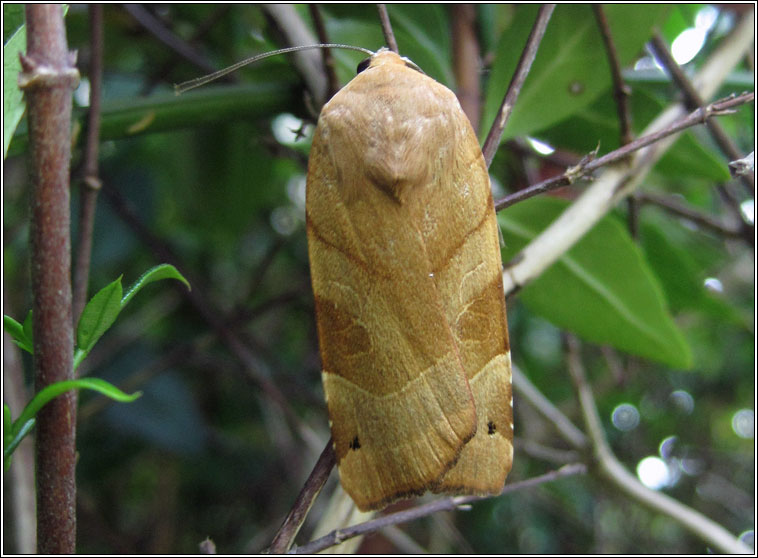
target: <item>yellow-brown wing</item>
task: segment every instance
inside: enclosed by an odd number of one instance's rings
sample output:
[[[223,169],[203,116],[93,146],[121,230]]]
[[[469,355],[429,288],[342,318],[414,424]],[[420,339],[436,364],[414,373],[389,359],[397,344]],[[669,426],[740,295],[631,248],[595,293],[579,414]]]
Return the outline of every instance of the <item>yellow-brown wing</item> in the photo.
[[[323,379],[341,482],[361,510],[377,509],[394,500],[427,491],[456,461],[463,446],[475,434],[476,418],[473,400],[431,266],[424,221],[419,221],[420,208],[434,190],[433,173],[439,165],[434,154],[423,152],[428,133],[448,126],[448,119],[435,110],[399,109],[391,91],[393,79],[371,67],[348,84],[322,111],[311,150],[306,205],[310,261],[323,370]],[[402,66],[415,80],[424,76]]]

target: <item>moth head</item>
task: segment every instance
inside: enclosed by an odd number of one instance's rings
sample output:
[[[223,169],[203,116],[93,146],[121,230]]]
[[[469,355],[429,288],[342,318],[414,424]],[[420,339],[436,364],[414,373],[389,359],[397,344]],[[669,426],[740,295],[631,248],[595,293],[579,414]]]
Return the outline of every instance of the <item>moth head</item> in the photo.
[[[385,47],[383,47],[370,57],[363,60],[358,64],[356,74],[358,74],[369,68],[383,64],[397,64],[402,65],[424,74],[424,73],[416,64],[406,57],[403,57]]]

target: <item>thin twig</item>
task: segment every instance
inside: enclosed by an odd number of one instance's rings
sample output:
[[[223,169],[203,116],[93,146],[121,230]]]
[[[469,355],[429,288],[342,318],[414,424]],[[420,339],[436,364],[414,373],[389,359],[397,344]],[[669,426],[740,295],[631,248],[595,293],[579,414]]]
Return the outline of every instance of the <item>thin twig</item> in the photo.
[[[655,32],[650,43],[654,56],[664,67],[674,82],[684,95],[684,104],[690,110],[694,110],[705,105],[705,101],[670,53],[669,49],[659,32]],[[706,125],[712,137],[729,161],[741,159],[744,155],[731,140],[717,121],[708,121]],[[747,191],[752,195],[755,195],[754,173],[747,173],[740,178]]]
[[[601,4],[593,4],[592,6],[605,47],[611,71],[612,80],[620,127],[620,145],[624,145],[632,141],[631,120],[628,104],[628,100],[631,93],[629,86],[624,82],[621,70],[621,66],[605,13]]]
[[[377,8],[384,37],[388,48],[395,53],[399,53],[398,47],[392,28],[389,16],[385,4],[377,4]]]
[[[84,171],[80,194],[79,234],[73,278],[73,315],[76,324],[86,303],[96,203],[101,184],[98,167],[98,158],[100,137],[101,101],[101,90],[103,67],[103,4],[94,3],[89,5],[91,55],[89,76],[90,86],[87,136],[84,150]]]
[[[460,507],[479,501],[489,499],[494,497],[466,496],[458,496],[436,500],[416,507],[380,517],[357,525],[334,531],[305,545],[296,548],[289,552],[300,554],[312,554],[351,538],[373,532],[390,525],[395,525],[408,522],[443,511],[452,511]],[[502,491],[497,497],[536,486],[562,478],[586,473],[586,466],[582,463],[575,463],[536,477],[506,485]]]
[[[528,284],[564,254],[604,216],[638,188],[652,167],[677,139],[675,134],[633,153],[623,165],[617,164],[604,168],[580,196],[549,225],[525,246],[503,272],[503,288],[506,295]],[[730,72],[753,45],[755,23],[752,9],[740,21],[701,67],[693,81],[706,97],[715,94]],[[652,135],[678,121],[686,114],[680,103],[674,103],[661,111],[648,125],[642,135]],[[718,104],[714,108],[721,110],[729,107],[731,102],[752,100],[754,95],[750,94],[745,97]]]
[[[529,380],[516,366],[512,366],[513,385],[520,397],[527,402],[555,427],[556,431],[577,450],[584,450],[588,445],[588,440],[584,433],[578,428],[546,397]]]
[[[476,6],[472,4],[453,4],[451,8],[453,57],[453,67],[457,85],[456,95],[475,132],[478,132],[480,121],[481,90],[479,68],[479,46],[475,27],[476,21]]]
[[[320,49],[325,70],[327,74],[328,90],[328,98],[331,98],[340,88],[340,84],[335,67],[335,61],[329,48]],[[332,43],[329,39],[320,9],[318,4],[308,4],[310,14],[320,43],[325,44]]]
[[[69,175],[70,171],[72,94],[79,77],[74,64],[75,56],[68,51],[61,5],[28,4],[25,9],[27,29],[27,56],[21,55],[22,71],[19,75],[19,85],[25,94],[30,143],[31,215],[30,226],[35,388],[37,392],[51,383],[73,379],[73,335],[72,314]],[[37,416],[36,435],[37,521],[37,552],[47,554],[70,554],[76,551],[76,494],[75,471],[76,397],[73,391],[58,397],[41,409]]]
[[[190,47],[194,49],[196,44],[210,31],[211,31],[230,9],[231,4],[223,4],[218,6],[210,16],[204,18],[186,42]],[[150,72],[140,93],[143,97],[149,95],[155,87],[171,70],[176,64],[180,57],[177,52],[171,49],[169,58],[160,66],[156,69],[150,68]],[[224,81],[235,83],[239,81],[236,75],[223,76]]]
[[[638,201],[645,204],[657,205],[672,213],[682,217],[693,223],[710,230],[722,236],[730,238],[743,238],[742,229],[735,229],[724,224],[716,218],[712,216],[696,210],[681,203],[675,198],[671,196],[667,196],[651,192],[640,192],[637,197]]]
[[[567,361],[569,372],[575,387],[593,449],[596,462],[595,467],[603,478],[635,500],[655,512],[663,514],[679,523],[686,529],[706,543],[727,554],[752,554],[751,549],[721,526],[698,512],[663,493],[652,490],[646,487],[619,462],[608,445],[590,386],[586,379],[578,348],[578,342],[575,337],[567,335]]]
[[[323,487],[336,463],[336,458],[333,448],[332,438],[330,438],[320,456],[287,517],[275,536],[267,552],[279,554],[287,552],[292,545],[313,503]]]
[[[754,101],[754,93],[743,93],[742,95],[725,98],[698,109],[686,116],[653,133],[640,137],[628,144],[597,158],[588,157],[575,166],[567,169],[564,173],[518,191],[495,202],[496,212],[528,198],[571,184],[601,167],[624,159],[631,153],[690,127],[704,123],[712,117],[732,114],[731,108]]]
[[[204,71],[211,72],[215,69],[211,63],[191,45],[168,28],[157,18],[143,6],[139,4],[123,4],[123,8],[139,23],[149,32],[168,47],[183,58],[200,68]]]
[[[291,4],[261,4],[260,9],[266,14],[273,24],[282,34],[287,45],[292,46],[312,45],[318,43],[312,32],[303,19]],[[312,105],[316,115],[327,99],[328,85],[321,55],[313,50],[303,50],[292,54],[293,64],[305,82],[312,99]]]
[[[556,4],[547,4],[540,7],[537,18],[530,34],[506,93],[491,127],[482,150],[488,168],[500,143],[505,127],[537,53],[538,48],[546,29],[548,23]]]

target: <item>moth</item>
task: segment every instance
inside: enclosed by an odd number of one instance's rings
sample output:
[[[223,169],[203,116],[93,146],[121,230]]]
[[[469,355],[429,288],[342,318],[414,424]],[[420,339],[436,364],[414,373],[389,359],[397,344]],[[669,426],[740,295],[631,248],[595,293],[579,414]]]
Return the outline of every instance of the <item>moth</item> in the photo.
[[[512,466],[513,430],[511,367],[498,232],[487,168],[475,134],[452,91],[421,72],[411,61],[383,48],[359,67],[359,73],[321,109],[309,157],[306,194],[306,226],[324,388],[341,484],[362,511],[380,509],[398,499],[432,492],[487,495],[499,493]]]

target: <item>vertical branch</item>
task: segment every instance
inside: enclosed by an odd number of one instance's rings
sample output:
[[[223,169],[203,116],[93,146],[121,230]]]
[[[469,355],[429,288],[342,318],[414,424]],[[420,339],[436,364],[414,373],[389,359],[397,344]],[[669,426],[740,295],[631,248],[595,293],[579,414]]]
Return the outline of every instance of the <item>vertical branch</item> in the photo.
[[[505,96],[497,113],[495,121],[492,125],[482,149],[487,167],[489,167],[499,144],[505,127],[536,55],[540,43],[556,4],[547,4],[540,7],[537,18],[528,38]]]
[[[392,29],[388,13],[385,4],[377,4],[378,11],[383,32],[388,48],[397,54],[399,51],[398,46]]]
[[[620,145],[625,145],[633,140],[631,129],[630,120],[630,114],[628,106],[628,99],[631,92],[629,87],[625,83],[621,71],[621,66],[602,5],[598,4],[593,4],[593,11],[599,27],[608,58],[610,67],[620,127]]]
[[[27,56],[21,56],[22,71],[19,77],[19,85],[25,92],[28,111],[30,145],[31,205],[31,278],[32,282],[35,390],[39,390],[54,382],[73,379],[73,343],[70,246],[69,179],[72,92],[78,78],[72,56],[68,53],[61,5],[32,4],[25,7],[27,30]],[[76,398],[73,392],[68,392],[44,407],[37,416],[37,447],[36,451],[38,542],[38,553],[74,553],[76,528],[75,503],[75,450]]]
[[[101,185],[98,168],[99,139],[103,49],[103,5],[95,3],[89,5],[91,45],[90,86],[88,125],[84,157],[84,173],[81,192],[79,224],[78,228],[79,236],[73,275],[73,316],[76,324],[86,303],[96,202]]]
[[[453,53],[453,63],[457,84],[457,96],[464,112],[468,117],[475,131],[478,132],[480,117],[480,86],[478,60],[479,56],[479,47],[475,29],[476,6],[471,4],[453,4],[451,8]]]

